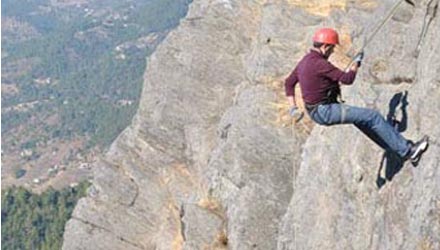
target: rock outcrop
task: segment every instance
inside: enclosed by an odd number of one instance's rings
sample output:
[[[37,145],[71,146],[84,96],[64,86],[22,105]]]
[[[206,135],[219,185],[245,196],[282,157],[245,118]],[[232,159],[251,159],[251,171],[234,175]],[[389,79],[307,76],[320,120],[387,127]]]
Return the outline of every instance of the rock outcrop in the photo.
[[[399,121],[398,127],[407,138],[416,139],[427,133],[431,138],[430,148],[416,168],[400,161],[374,144],[352,126],[315,127],[307,117],[294,125],[289,118],[283,91],[283,80],[308,49],[313,31],[320,26],[331,26],[340,30],[343,44],[331,60],[343,68],[351,48],[358,47],[393,4],[392,0],[320,1],[273,0],[266,1],[196,0],[191,5],[188,15],[157,49],[148,62],[140,107],[131,125],[116,140],[104,158],[95,167],[94,181],[87,197],[80,200],[65,230],[63,249],[368,249],[440,249],[440,150],[438,142],[440,114],[440,46],[438,31],[440,27],[438,0],[420,0],[413,7],[405,2],[366,49],[366,58],[354,86],[343,88],[343,94],[348,104],[376,108],[390,118],[394,115]]]

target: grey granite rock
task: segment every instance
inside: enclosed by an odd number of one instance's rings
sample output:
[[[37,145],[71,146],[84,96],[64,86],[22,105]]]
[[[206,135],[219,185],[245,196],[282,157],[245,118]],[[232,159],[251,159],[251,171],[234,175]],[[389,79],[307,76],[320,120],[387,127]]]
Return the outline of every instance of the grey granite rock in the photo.
[[[116,140],[104,158],[96,164],[94,181],[88,196],[79,202],[65,230],[63,249],[309,249],[440,249],[440,186],[439,157],[440,57],[438,0],[420,0],[413,6],[402,6],[366,49],[366,57],[354,86],[343,88],[346,103],[379,109],[385,116],[393,106],[392,100],[400,102],[395,112],[405,137],[415,140],[428,133],[432,142],[429,150],[416,168],[406,163],[396,170],[396,161],[386,160],[381,149],[351,126],[322,127],[312,125],[307,118],[292,126],[283,92],[283,80],[309,48],[311,35],[318,26],[334,26],[341,30],[343,47],[332,59],[342,68],[349,58],[344,55],[351,43],[358,47],[395,1],[267,1],[197,0],[192,3],[188,14],[176,30],[172,31],[148,60],[140,107],[131,125]],[[403,113],[401,100],[407,101]]]
[[[434,1],[418,3],[411,21],[404,24],[397,20],[391,22],[367,50],[366,62],[355,86],[346,93],[348,102],[381,110],[384,115],[388,112],[388,102],[399,91],[408,91],[407,128],[404,134],[407,138],[415,140],[427,133],[432,139],[430,149],[416,168],[407,163],[403,164],[402,169],[378,190],[375,181],[378,177],[377,171],[381,163],[381,150],[352,127],[316,127],[306,143],[303,154],[303,160],[297,177],[294,194],[281,229],[278,249],[436,249],[440,247],[439,229],[440,197],[439,146],[437,140],[440,130],[436,125],[439,119],[433,110],[440,106],[440,92],[438,88],[440,64],[439,44],[437,32],[440,27],[438,17],[426,22],[427,8]],[[387,66],[378,74],[374,72],[376,60],[383,60]],[[392,46],[383,46],[390,40]],[[426,29],[425,34],[421,37],[422,29]]]

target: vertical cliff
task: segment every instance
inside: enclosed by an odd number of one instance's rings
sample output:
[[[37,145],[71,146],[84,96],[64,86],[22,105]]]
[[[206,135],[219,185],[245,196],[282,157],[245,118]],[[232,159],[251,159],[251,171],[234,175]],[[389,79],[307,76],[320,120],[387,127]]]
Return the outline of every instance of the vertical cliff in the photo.
[[[440,100],[440,70],[438,0],[418,0],[414,6],[404,3],[390,21],[367,48],[365,61],[354,86],[342,89],[347,103],[379,109],[385,115],[393,112],[400,121],[400,129],[407,138],[416,139],[427,133],[433,138],[429,150],[416,168],[384,153],[352,126],[321,127],[313,125],[307,117],[294,126],[286,113],[287,107],[283,92],[283,80],[308,49],[313,32],[318,27],[331,26],[341,31],[343,44],[331,60],[342,68],[349,59],[346,55],[352,47],[358,47],[395,1],[348,1],[254,1],[202,0],[193,2],[187,16],[157,49],[148,62],[140,107],[131,125],[118,137],[105,157],[94,168],[95,179],[88,196],[80,201],[66,227],[63,249],[436,249],[440,248],[440,186],[438,128]]]

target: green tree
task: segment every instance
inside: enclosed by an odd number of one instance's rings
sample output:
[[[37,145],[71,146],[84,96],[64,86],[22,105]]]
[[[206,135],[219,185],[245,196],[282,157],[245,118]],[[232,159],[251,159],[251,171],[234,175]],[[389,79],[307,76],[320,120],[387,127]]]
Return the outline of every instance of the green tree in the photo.
[[[86,181],[74,188],[67,188],[60,191],[51,189],[40,195],[34,194],[21,187],[17,188],[10,188],[2,191],[2,250],[29,249],[60,249],[62,245],[62,239],[65,224],[70,217],[79,198],[84,196],[89,185]]]

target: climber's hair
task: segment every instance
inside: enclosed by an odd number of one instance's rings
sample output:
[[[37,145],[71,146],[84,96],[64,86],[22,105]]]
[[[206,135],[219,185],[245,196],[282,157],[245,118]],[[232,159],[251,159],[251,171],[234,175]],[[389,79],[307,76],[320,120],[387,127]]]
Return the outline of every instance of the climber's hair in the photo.
[[[315,48],[319,48],[325,44],[323,43],[317,42],[313,42],[313,47]]]

